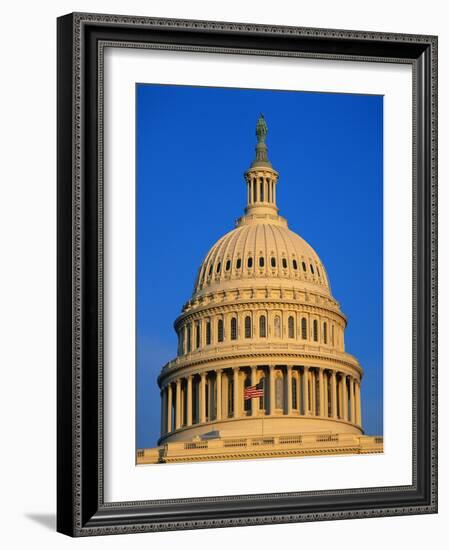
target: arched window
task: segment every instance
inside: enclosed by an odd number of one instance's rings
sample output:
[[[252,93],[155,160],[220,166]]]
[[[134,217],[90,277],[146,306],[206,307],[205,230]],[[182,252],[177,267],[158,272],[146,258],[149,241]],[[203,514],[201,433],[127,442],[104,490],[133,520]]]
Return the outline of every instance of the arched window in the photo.
[[[254,177],[253,182],[253,202],[256,202],[257,200],[257,189],[256,180]]]
[[[217,333],[217,338],[218,342],[223,342],[224,338],[224,329],[223,320],[221,319],[218,320]]]
[[[241,258],[238,258],[236,262],[236,268],[239,269],[241,268]]]
[[[275,383],[275,404],[277,409],[283,409],[284,405],[284,386],[283,379],[282,375],[278,375],[276,378]]]
[[[208,272],[209,277],[212,275],[213,265],[212,263],[209,268],[209,274]]]
[[[282,261],[282,265],[284,269],[286,269],[288,265],[287,263],[287,259],[285,258],[283,258]]]
[[[298,267],[297,260],[295,259],[293,259],[292,263],[294,271],[295,269],[296,271]]]
[[[262,315],[259,319],[259,336],[262,337],[266,337],[266,319],[265,315]]]
[[[216,269],[216,273],[219,273],[221,269],[221,262],[218,262]]]
[[[307,322],[306,318],[302,318],[301,321],[301,336],[303,340],[307,339]]]
[[[315,319],[313,322],[313,340],[317,342],[318,340],[318,321]]]
[[[327,322],[324,322],[323,325],[323,340],[324,344],[327,344]]]
[[[229,271],[231,267],[231,260],[227,260],[226,262],[226,266],[225,267],[226,271]]]
[[[206,345],[210,345],[211,343],[211,324],[210,320],[207,320],[206,325]]]
[[[191,350],[191,325],[189,324],[187,328],[187,352],[190,352]]]
[[[252,335],[251,318],[250,316],[246,316],[245,319],[245,338],[251,338]]]
[[[292,391],[292,407],[293,409],[297,409],[298,408],[297,393],[297,381],[296,377],[292,377],[292,383],[291,387]]]
[[[305,262],[302,262],[302,267],[304,272],[306,272],[307,269],[306,266]]]
[[[294,338],[294,320],[293,316],[289,316],[288,321],[288,337],[290,338]]]
[[[312,274],[314,274],[314,268],[312,264],[310,264],[310,269]]]
[[[237,318],[233,317],[231,320],[231,340],[236,340],[237,338]]]
[[[264,188],[263,179],[260,179],[260,201],[263,202],[264,200]]]
[[[332,325],[331,330],[331,343],[333,347],[334,345],[334,325]]]
[[[271,257],[270,263],[271,261],[271,267],[275,268],[276,266],[276,259],[275,257]]]
[[[316,266],[317,274],[319,278],[320,276],[320,272],[318,266]]]
[[[280,338],[281,336],[281,320],[279,316],[275,316],[274,321],[274,335],[276,338]]]
[[[262,256],[260,257],[259,258],[259,265],[262,269],[264,266],[264,257]]]
[[[196,325],[196,340],[195,342],[196,348],[199,348],[201,343],[201,326],[199,322],[197,322]]]
[[[253,264],[253,260],[252,257],[248,257],[247,262],[247,266],[248,268],[252,268]]]

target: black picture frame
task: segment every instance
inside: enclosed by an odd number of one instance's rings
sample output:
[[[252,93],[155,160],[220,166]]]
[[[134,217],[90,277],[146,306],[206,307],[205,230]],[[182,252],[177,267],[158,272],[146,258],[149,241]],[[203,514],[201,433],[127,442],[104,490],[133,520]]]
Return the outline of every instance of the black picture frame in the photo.
[[[58,353],[57,491],[57,531],[72,536],[80,536],[277,523],[429,513],[437,513],[437,37],[431,36],[276,26],[77,13],[59,17],[57,22],[58,38],[57,76],[58,85],[57,246]],[[413,482],[410,486],[273,494],[243,495],[162,501],[127,502],[105,503],[103,497],[103,443],[102,283],[103,279],[102,246],[103,242],[102,131],[99,106],[102,100],[102,45],[105,41],[129,46],[133,44],[163,44],[168,48],[226,49],[227,54],[247,52],[257,55],[289,55],[330,59],[407,63],[413,67],[413,391]]]

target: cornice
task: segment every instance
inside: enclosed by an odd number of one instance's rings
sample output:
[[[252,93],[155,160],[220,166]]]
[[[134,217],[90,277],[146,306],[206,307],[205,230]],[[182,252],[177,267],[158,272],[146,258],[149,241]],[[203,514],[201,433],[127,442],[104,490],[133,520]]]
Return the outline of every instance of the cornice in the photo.
[[[281,365],[292,364],[292,361],[298,361],[297,366],[304,366],[318,367],[325,363],[329,364],[329,370],[337,370],[346,374],[353,374],[355,370],[360,379],[363,375],[363,370],[354,357],[347,353],[336,355],[319,353],[281,350],[268,352],[264,350],[240,351],[238,349],[230,353],[216,351],[215,354],[211,352],[206,355],[202,352],[198,352],[198,356],[194,353],[176,359],[166,364],[158,377],[158,383],[160,387],[162,381],[167,382],[177,378],[181,371],[184,375],[207,371],[204,367],[197,371],[193,369],[210,365],[210,370],[214,370],[222,363],[231,368],[228,361],[237,362],[242,362],[241,368],[253,363],[257,360],[257,364],[263,365],[272,364]],[[310,365],[314,362],[319,362],[320,364]]]
[[[343,324],[343,328],[346,327],[347,321],[346,317],[339,308],[332,308],[317,304],[313,304],[305,302],[299,302],[294,300],[276,299],[269,298],[263,299],[259,298],[256,300],[236,300],[232,302],[222,303],[215,302],[184,312],[175,320],[174,325],[176,332],[184,322],[188,322],[203,319],[209,316],[223,314],[230,312],[248,311],[249,310],[253,311],[269,309],[273,310],[277,309],[309,313],[316,313],[320,315],[326,315],[328,318],[333,317],[334,320]]]

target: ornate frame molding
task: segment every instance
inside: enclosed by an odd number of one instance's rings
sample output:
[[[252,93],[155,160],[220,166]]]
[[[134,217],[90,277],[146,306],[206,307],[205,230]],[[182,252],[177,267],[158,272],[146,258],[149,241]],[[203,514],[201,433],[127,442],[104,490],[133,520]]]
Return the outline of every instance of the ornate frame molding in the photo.
[[[437,38],[433,36],[198,21],[77,13],[58,18],[58,522],[58,531],[74,536],[80,536],[277,523],[428,513],[437,512]],[[103,153],[102,149],[103,49],[106,45],[127,48],[146,48],[273,56],[286,56],[412,64],[413,70],[413,122],[414,132],[413,177],[414,202],[413,207],[413,417],[413,482],[411,486],[313,492],[247,495],[154,501],[106,503],[103,497],[102,401],[103,383],[103,343],[102,339],[103,283]],[[95,113],[96,119],[89,118],[86,113]]]

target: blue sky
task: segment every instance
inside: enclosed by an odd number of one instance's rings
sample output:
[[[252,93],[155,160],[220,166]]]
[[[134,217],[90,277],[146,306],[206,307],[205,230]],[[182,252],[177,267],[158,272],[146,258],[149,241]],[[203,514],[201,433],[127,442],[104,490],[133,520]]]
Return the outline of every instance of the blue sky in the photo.
[[[160,399],[156,379],[162,366],[176,355],[177,341],[172,324],[191,294],[198,269],[206,253],[218,238],[234,227],[235,219],[241,215],[246,201],[246,190],[243,174],[253,160],[255,141],[255,125],[260,112],[264,113],[269,129],[267,140],[270,161],[280,174],[277,190],[277,204],[292,230],[300,234],[317,252],[326,268],[334,295],[349,320],[345,335],[347,351],[357,357],[365,371],[362,387],[362,413],[365,433],[383,434],[383,341],[382,275],[383,269],[383,98],[379,96],[138,84],[136,88],[137,152],[137,312],[137,447],[153,447],[159,435],[160,421]]]

